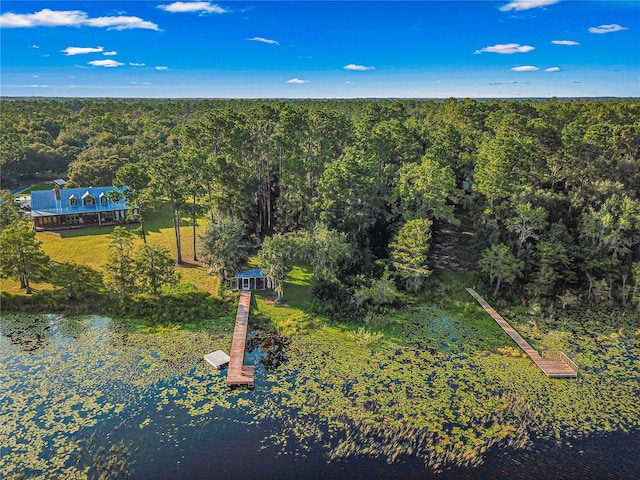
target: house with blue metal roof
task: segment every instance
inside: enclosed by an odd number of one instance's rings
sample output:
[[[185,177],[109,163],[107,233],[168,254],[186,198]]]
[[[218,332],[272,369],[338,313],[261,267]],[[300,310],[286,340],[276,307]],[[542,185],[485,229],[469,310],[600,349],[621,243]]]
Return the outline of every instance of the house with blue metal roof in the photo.
[[[251,269],[236,273],[233,279],[230,279],[232,288],[245,291],[250,290],[264,290],[269,288],[268,281],[266,276],[261,269]]]
[[[91,226],[112,225],[127,222],[128,207],[123,192],[115,187],[111,186],[62,189],[56,182],[54,190],[31,191],[31,216],[35,230],[53,230]],[[118,200],[113,200],[108,194],[113,190],[119,193]]]

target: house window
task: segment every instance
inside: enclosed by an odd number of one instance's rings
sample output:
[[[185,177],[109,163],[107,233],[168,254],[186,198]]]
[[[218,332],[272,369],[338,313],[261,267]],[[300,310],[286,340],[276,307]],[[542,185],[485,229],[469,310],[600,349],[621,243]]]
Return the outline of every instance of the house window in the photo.
[[[100,201],[102,204],[106,204],[108,200],[107,196],[103,195],[100,196]]]
[[[73,206],[77,206],[78,204],[78,199],[73,196],[72,195],[69,199],[70,205]]]
[[[84,205],[95,205],[95,200],[94,198],[90,196],[85,196],[87,197],[83,198]]]

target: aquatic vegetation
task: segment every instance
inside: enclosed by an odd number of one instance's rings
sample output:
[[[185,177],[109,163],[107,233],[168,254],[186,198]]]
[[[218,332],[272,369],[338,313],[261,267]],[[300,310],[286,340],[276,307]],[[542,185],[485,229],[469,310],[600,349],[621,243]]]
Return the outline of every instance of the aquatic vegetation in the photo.
[[[364,327],[330,326],[291,311],[277,321],[292,317],[305,325],[290,337],[266,329],[268,318],[251,336],[245,361],[256,364],[256,390],[228,389],[224,371],[213,370],[201,359],[204,354],[231,344],[232,327],[226,320],[209,322],[193,328],[169,324],[147,326],[95,316],[68,318],[56,315],[3,315],[0,325],[0,403],[4,411],[0,430],[0,469],[6,478],[51,478],[63,475],[81,478],[128,478],[142,458],[157,452],[132,447],[132,442],[180,451],[188,436],[239,425],[262,436],[261,448],[280,454],[304,455],[322,449],[329,461],[359,456],[377,457],[392,463],[408,456],[417,457],[434,471],[451,465],[476,466],[483,462],[485,453],[496,448],[526,448],[541,437],[563,442],[597,432],[639,430],[640,422],[640,351],[633,335],[611,332],[586,335],[540,328],[532,321],[516,326],[539,350],[562,349],[571,355],[581,368],[577,380],[550,380],[503,335],[472,308],[453,319],[434,306],[418,306],[394,314],[383,334]]]
[[[501,394],[499,386],[491,387],[473,357],[458,353],[449,357],[391,344],[374,351],[366,345],[354,345],[349,333],[341,338],[330,333],[322,338],[293,340],[289,362],[276,373],[277,386],[272,389],[281,393],[283,404],[298,410],[306,421],[318,416],[326,425],[329,438],[324,439],[332,459],[360,455],[381,456],[391,463],[403,455],[416,455],[435,468],[446,463],[473,465],[481,461],[481,454],[495,444],[507,440],[510,445],[524,445],[528,441],[527,428],[529,421],[525,420],[526,405],[512,396]]]
[[[216,330],[193,332],[176,329],[159,333],[141,332],[101,317],[67,318],[51,315],[40,317],[3,315],[0,343],[0,403],[3,407],[3,420],[0,424],[0,444],[2,448],[0,470],[8,479],[23,472],[31,479],[86,473],[86,467],[72,465],[72,454],[79,450],[78,442],[99,425],[120,423],[120,417],[125,414],[132,420],[146,414],[149,389],[186,375],[191,371],[205,368],[198,359],[216,346],[230,341],[229,333]],[[162,390],[154,407],[161,411],[168,402],[164,399],[177,389]],[[33,349],[33,329],[47,333],[47,341],[42,341]],[[191,396],[181,397],[186,409],[198,407],[189,403]],[[113,471],[122,462],[114,460],[110,467]],[[142,417],[137,423],[146,427]],[[208,382],[211,387],[222,383]]]
[[[249,336],[247,340],[247,351],[250,353],[257,349],[261,352],[261,357],[259,361],[263,366],[266,371],[272,371],[279,367],[287,361],[287,349],[290,343],[289,339],[271,330],[267,330],[259,329]]]
[[[359,327],[356,332],[350,332],[349,336],[358,346],[363,347],[369,346],[378,342],[382,339],[384,335],[383,332],[371,332],[365,329],[365,327]]]
[[[473,346],[486,342],[475,337],[480,330],[469,321],[445,318],[437,308],[429,307],[416,310],[404,320],[405,343],[388,337],[373,350],[370,345],[354,342],[354,333],[328,327],[310,337],[298,337],[292,340],[288,363],[272,377],[278,386],[271,389],[282,394],[282,403],[298,411],[303,423],[319,420],[328,433],[322,437],[332,459],[363,455],[383,457],[392,462],[404,455],[416,455],[435,470],[445,465],[478,465],[486,451],[498,445],[524,449],[534,437],[556,438],[560,441],[598,431],[640,429],[640,410],[636,401],[640,392],[640,363],[637,355],[617,340],[609,339],[606,352],[587,354],[588,340],[557,332],[539,333],[540,343],[549,346],[583,345],[583,352],[575,357],[582,370],[577,381],[548,379],[506,339],[487,342],[502,346],[487,350],[474,350]],[[606,365],[608,378],[604,379],[598,373]]]

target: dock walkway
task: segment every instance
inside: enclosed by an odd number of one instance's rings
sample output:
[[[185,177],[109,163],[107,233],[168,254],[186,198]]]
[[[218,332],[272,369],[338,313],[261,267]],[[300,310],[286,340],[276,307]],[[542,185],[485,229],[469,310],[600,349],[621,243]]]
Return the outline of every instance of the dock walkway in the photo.
[[[244,366],[244,355],[248,325],[248,321],[251,299],[251,291],[243,291],[240,295],[236,319],[230,354],[230,358],[227,373],[227,383],[229,386],[238,385],[246,385],[250,388],[254,388],[254,366]]]
[[[472,288],[465,289],[473,296],[484,309],[496,322],[516,343],[534,362],[548,377],[563,378],[573,378],[577,377],[578,368],[566,355],[561,352],[550,352],[546,353],[542,356],[526,342],[510,324],[503,318]]]

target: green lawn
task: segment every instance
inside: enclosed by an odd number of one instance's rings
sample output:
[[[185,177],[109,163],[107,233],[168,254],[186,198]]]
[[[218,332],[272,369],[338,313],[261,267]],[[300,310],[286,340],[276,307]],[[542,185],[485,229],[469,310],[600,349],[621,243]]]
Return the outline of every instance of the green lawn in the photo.
[[[255,292],[252,313],[268,320],[274,328],[286,334],[293,334],[298,333],[310,327],[313,323],[311,316],[311,290],[312,270],[306,266],[295,266],[284,283],[284,303],[278,305],[275,301],[275,292],[268,290]]]
[[[33,191],[50,190],[54,189],[54,183],[51,181],[46,181],[30,186],[29,188],[18,194],[15,194],[14,197],[18,197],[28,195]]]
[[[80,229],[42,232],[37,232],[37,239],[42,242],[42,248],[51,259],[58,262],[71,262],[86,265],[98,270],[103,270],[108,258],[109,237],[115,227],[89,227]],[[217,279],[207,274],[207,267],[203,263],[193,261],[193,227],[184,220],[181,227],[182,256],[186,264],[175,267],[182,281],[191,283],[197,288],[211,291],[217,289]],[[170,209],[167,205],[149,214],[146,222],[147,236],[147,241],[151,244],[164,246],[170,250],[172,257],[176,257],[175,238]],[[11,280],[3,280],[0,284],[1,290],[19,294],[20,290],[17,281]],[[202,219],[197,224],[196,235],[203,234],[207,221]],[[47,284],[33,284],[36,289],[50,288]],[[125,227],[132,230],[138,228],[139,224],[130,224]],[[135,239],[135,245],[142,245],[142,239]]]

